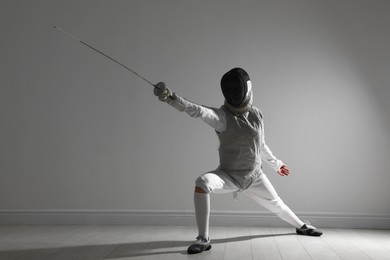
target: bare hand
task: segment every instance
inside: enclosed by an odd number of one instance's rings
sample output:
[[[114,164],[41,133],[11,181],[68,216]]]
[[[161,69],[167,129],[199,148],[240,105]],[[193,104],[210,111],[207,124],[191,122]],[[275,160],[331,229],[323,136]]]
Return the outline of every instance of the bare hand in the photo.
[[[279,175],[282,176],[287,176],[291,173],[290,172],[286,165],[282,165],[279,171],[278,172]]]

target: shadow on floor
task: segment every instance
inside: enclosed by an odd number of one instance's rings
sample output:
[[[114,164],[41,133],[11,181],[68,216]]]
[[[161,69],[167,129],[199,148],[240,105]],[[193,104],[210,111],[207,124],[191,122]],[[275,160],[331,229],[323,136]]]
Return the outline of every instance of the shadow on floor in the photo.
[[[54,260],[58,258],[77,259],[113,259],[131,257],[153,256],[171,254],[180,254],[187,255],[186,248],[194,241],[164,240],[162,241],[151,241],[131,243],[91,245],[79,246],[74,246],[51,248],[30,249],[10,250],[6,251],[0,250],[0,260],[25,259],[38,259],[42,260],[47,259]],[[211,244],[219,244],[245,241],[255,239],[271,237],[295,235],[295,233],[284,233],[280,234],[268,234],[248,236],[241,236],[222,239],[215,239],[211,241]]]

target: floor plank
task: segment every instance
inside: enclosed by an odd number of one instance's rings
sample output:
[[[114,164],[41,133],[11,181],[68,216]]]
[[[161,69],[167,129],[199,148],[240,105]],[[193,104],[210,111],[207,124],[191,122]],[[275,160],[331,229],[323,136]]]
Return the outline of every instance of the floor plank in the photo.
[[[291,235],[289,234],[273,234],[271,228],[267,227],[251,227],[250,230],[251,243],[253,259],[276,260],[282,259],[274,238],[274,236],[285,235]]]
[[[324,241],[326,236],[327,236],[327,232],[324,230],[322,231],[324,232],[323,236],[319,237],[306,236],[298,235],[296,236],[297,238],[303,246],[308,253],[311,259],[316,260],[330,260],[328,259],[337,260],[341,260],[342,258],[337,254],[335,250]]]
[[[382,246],[386,250],[389,252],[389,256],[390,254],[390,230],[372,230],[364,229],[366,230],[361,230],[362,233],[375,243]]]
[[[370,259],[367,255],[350,241],[349,240],[344,238],[336,229],[325,229],[322,238],[323,238],[325,243],[331,247],[338,256],[342,259],[349,260],[347,259],[366,260]]]
[[[365,236],[363,231],[359,229],[346,229],[341,231],[337,231],[346,239],[350,241],[357,247],[366,254],[369,258],[377,260],[389,260],[390,258],[389,252],[383,247],[375,241],[366,236]]]
[[[290,260],[302,260],[311,259],[307,251],[299,241],[297,237],[294,233],[294,229],[290,228],[273,228],[271,229],[274,235],[274,237],[279,251],[283,259]],[[290,235],[281,235],[283,234],[292,234]]]
[[[227,231],[227,235],[225,245],[224,257],[222,258],[225,260],[249,259],[253,259],[252,256],[252,247],[250,239],[250,227],[229,227]]]
[[[186,254],[184,241],[189,239],[190,237],[187,230],[191,228],[179,227],[153,227],[150,231],[151,236],[146,238],[149,242],[143,250],[137,254],[137,259],[148,259],[152,260],[157,259],[165,260],[172,259],[170,260],[179,259],[178,256]]]
[[[97,260],[106,259],[108,255],[114,251],[118,246],[116,245],[96,245],[98,246],[93,246],[90,250],[80,254],[73,259],[75,260]]]

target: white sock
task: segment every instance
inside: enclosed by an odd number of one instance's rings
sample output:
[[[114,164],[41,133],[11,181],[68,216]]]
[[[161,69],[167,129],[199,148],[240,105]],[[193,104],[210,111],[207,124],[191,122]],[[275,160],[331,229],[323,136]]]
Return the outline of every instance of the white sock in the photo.
[[[194,194],[194,198],[195,212],[198,229],[199,235],[200,235],[204,236],[207,240],[209,237],[209,226],[210,204],[210,195],[207,193],[201,193],[195,192]]]

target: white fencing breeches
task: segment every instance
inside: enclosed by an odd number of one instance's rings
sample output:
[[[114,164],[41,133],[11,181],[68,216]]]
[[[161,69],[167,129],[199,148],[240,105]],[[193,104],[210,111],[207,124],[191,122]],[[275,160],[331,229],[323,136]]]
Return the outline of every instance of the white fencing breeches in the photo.
[[[304,224],[291,210],[282,200],[278,195],[273,186],[265,174],[263,172],[260,177],[246,190],[241,192],[256,202],[277,215],[279,217],[293,226],[299,229]],[[212,172],[206,173],[197,178],[196,185],[208,193],[216,193],[237,192],[239,189],[234,183],[230,176],[220,169],[218,169]]]

